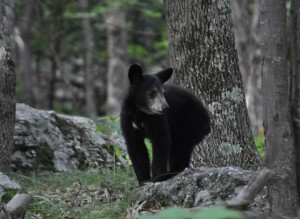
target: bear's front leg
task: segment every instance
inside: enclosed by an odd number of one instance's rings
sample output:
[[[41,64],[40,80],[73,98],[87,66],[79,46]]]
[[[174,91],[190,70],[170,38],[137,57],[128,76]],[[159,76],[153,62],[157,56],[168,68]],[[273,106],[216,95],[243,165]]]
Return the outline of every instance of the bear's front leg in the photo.
[[[149,157],[146,146],[144,142],[144,134],[140,131],[133,128],[133,122],[132,118],[130,114],[128,114],[126,118],[124,115],[121,118],[121,124],[122,130],[126,143],[129,156],[132,162],[133,167],[138,180],[140,185],[142,185],[144,181],[145,182],[150,180],[150,162]]]
[[[151,181],[162,181],[168,179],[169,166],[170,158],[170,154],[171,140],[169,128],[167,121],[164,115],[153,115],[145,121],[144,128],[147,136],[152,144],[153,157],[152,164],[152,177]]]

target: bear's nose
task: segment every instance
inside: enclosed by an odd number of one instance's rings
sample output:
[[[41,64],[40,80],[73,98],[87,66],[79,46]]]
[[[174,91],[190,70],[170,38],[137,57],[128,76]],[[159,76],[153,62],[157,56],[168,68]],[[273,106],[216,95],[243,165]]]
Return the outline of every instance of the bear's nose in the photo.
[[[162,107],[162,112],[166,112],[169,108],[169,105],[168,104],[164,104]]]

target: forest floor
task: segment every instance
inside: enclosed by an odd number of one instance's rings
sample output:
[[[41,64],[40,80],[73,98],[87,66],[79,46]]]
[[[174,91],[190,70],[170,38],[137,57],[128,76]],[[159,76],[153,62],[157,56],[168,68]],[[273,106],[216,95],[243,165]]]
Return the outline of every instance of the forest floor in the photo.
[[[77,171],[70,173],[36,173],[32,172],[25,175],[17,173],[13,173],[12,178],[22,186],[24,192],[33,194],[34,200],[27,210],[25,219],[42,219],[77,218],[91,219],[120,218],[126,218],[127,213],[131,206],[132,202],[131,192],[137,185],[132,168],[127,169],[121,168],[104,168],[90,169],[86,171]]]

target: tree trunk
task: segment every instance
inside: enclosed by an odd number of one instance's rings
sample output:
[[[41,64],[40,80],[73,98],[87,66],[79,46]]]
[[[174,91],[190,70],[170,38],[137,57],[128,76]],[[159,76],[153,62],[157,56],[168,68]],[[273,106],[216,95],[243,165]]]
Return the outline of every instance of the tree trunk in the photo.
[[[261,8],[260,17],[262,42],[261,46],[262,50],[263,63],[262,70],[262,82],[264,114],[264,120],[266,135],[266,152],[265,161],[268,168],[275,170],[277,177],[268,188],[269,192],[270,205],[273,212],[289,216],[295,216],[298,199],[296,181],[294,135],[291,123],[290,102],[288,96],[289,94],[288,81],[286,27],[286,0],[276,0],[275,4],[273,0],[265,0],[261,2]]]
[[[94,39],[92,30],[89,17],[85,14],[82,19],[82,25],[84,41],[85,63],[84,62],[85,69],[84,67],[85,81],[85,102],[86,100],[85,106],[85,110],[86,116],[90,117],[91,118],[95,118],[97,115],[97,110],[95,104],[94,91],[94,87],[95,73],[93,69],[94,44]],[[87,0],[79,0],[79,4],[80,10],[81,12],[88,13],[88,4]]]
[[[51,69],[50,74],[51,74],[49,82],[49,87],[48,104],[48,109],[54,109],[55,98],[56,82],[56,74],[57,66],[55,60],[55,58],[52,54],[50,57],[51,67]],[[52,43],[51,41],[50,44]]]
[[[233,165],[248,169],[256,169],[260,162],[259,156],[256,150],[250,128],[250,124],[247,112],[241,76],[239,71],[237,53],[235,49],[232,20],[229,1],[219,0],[208,1],[188,0],[165,0],[164,4],[169,35],[171,62],[175,70],[174,82],[190,90],[203,99],[209,110],[211,115],[212,130],[210,135],[195,149],[195,153],[192,160],[194,165],[223,166]]]
[[[31,56],[30,41],[31,43],[31,34],[32,20],[33,12],[34,0],[27,0],[25,6],[26,4],[25,9],[24,20],[22,28],[22,35],[24,46],[22,51],[21,52],[21,64],[22,78],[24,85],[24,102],[29,105],[33,105],[32,80]]]
[[[11,153],[13,142],[14,124],[15,116],[15,103],[16,105],[15,96],[15,88],[16,90],[15,79],[14,64],[11,57],[10,40],[8,32],[6,19],[4,7],[6,1],[2,1],[0,8],[0,172],[8,173],[10,170],[10,161]]]
[[[108,62],[107,85],[107,114],[112,115],[116,115],[120,114],[121,102],[123,98],[124,92],[127,86],[127,72],[128,68],[127,57],[127,44],[126,37],[127,39],[126,27],[125,14],[123,9],[119,5],[110,11],[108,16],[106,20],[107,30],[108,46],[109,58]]]
[[[232,0],[231,3],[233,22],[234,26],[235,38],[236,47],[238,52],[240,69],[242,76],[243,81],[243,85],[245,92],[246,101],[248,112],[253,134],[257,134],[258,129],[263,127],[263,113],[262,102],[261,79],[261,51],[260,47],[259,20],[259,1],[257,0],[244,1],[238,0]],[[252,6],[252,10],[250,10],[250,6]]]
[[[291,45],[292,67],[292,71],[293,79],[292,84],[294,93],[292,96],[294,97],[292,107],[292,111],[294,130],[295,141],[296,153],[296,162],[297,180],[298,196],[300,193],[300,4],[298,0],[293,0],[291,7]]]
[[[63,36],[64,18],[65,1],[60,1],[59,4],[52,3],[54,4],[54,8],[52,9],[52,13],[51,13],[53,18],[52,22],[56,24],[55,25],[53,29],[49,31],[50,30],[46,28],[45,30],[42,29],[44,34],[47,34],[46,40],[47,38],[49,42],[49,48],[51,68],[50,72],[48,100],[48,108],[50,109],[54,109],[55,107],[56,96],[55,95],[56,90],[57,78],[62,75],[63,75],[62,69],[60,61],[61,45],[61,40]],[[44,20],[47,15],[43,15],[44,17],[42,17],[41,21],[41,25],[45,25],[47,24]],[[40,3],[43,4],[43,2]]]

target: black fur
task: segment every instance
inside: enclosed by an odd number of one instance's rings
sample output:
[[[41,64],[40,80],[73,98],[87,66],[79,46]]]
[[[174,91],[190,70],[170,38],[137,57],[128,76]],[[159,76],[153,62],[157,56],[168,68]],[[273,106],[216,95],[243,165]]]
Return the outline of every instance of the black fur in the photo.
[[[140,184],[147,181],[160,181],[165,180],[177,174],[189,166],[190,159],[194,146],[200,142],[210,131],[210,120],[208,111],[205,108],[199,98],[184,89],[172,84],[164,84],[172,75],[172,68],[167,69],[154,75],[147,74],[143,74],[141,67],[137,65],[132,65],[129,70],[128,74],[130,85],[128,93],[123,102],[121,113],[121,128],[126,141],[128,152],[131,159],[137,177]],[[153,151],[152,174],[151,176],[149,156],[144,141],[146,137],[151,140]],[[154,111],[150,106],[153,101],[154,96],[161,96],[160,101]],[[153,89],[155,90],[153,95]]]

